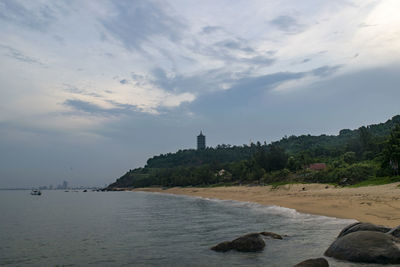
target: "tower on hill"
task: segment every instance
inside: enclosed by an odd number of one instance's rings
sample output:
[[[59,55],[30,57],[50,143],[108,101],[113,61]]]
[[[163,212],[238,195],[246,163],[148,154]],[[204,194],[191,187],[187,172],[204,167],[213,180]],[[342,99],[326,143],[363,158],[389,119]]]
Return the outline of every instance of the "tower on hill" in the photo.
[[[206,148],[206,144],[205,135],[202,134],[202,130],[199,135],[197,137],[197,150],[204,150]]]

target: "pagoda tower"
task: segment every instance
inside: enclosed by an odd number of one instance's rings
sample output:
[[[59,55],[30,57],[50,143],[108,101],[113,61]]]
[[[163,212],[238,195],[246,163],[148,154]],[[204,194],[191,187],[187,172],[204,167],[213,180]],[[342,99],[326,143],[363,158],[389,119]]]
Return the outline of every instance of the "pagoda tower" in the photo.
[[[202,130],[199,135],[197,137],[197,150],[204,150],[206,148],[206,144],[205,135],[202,134]]]

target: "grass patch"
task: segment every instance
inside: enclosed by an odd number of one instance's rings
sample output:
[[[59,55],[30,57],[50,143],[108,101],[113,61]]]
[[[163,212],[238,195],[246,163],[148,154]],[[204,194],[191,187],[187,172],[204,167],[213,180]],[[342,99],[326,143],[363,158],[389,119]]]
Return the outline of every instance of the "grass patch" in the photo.
[[[366,186],[382,185],[387,184],[398,182],[400,182],[400,176],[396,176],[392,177],[375,177],[361,182],[354,185],[349,186],[347,187],[354,188]]]
[[[240,185],[236,182],[229,182],[225,183],[220,183],[207,185],[203,185],[189,186],[188,187],[206,188],[223,187],[231,186],[235,186]]]

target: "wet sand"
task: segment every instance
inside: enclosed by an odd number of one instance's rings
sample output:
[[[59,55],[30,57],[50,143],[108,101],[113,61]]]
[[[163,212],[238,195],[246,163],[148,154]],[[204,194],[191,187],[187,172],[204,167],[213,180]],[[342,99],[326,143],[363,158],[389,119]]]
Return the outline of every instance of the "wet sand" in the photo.
[[[228,200],[245,201],[258,203],[264,205],[275,205],[294,209],[300,212],[333,217],[350,219],[384,225],[392,227],[400,225],[400,183],[394,183],[380,186],[372,186],[356,188],[341,188],[323,184],[293,184],[280,186],[275,188],[271,186],[240,186],[205,188],[172,188],[164,190],[161,188],[149,188],[133,189],[137,191],[156,192]]]

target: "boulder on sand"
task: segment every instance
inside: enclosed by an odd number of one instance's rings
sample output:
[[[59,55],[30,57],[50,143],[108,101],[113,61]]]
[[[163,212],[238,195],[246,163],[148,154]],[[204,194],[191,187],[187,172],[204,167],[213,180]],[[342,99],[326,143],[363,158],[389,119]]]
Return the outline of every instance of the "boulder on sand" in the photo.
[[[219,252],[224,252],[228,251],[232,249],[242,252],[254,252],[261,251],[265,247],[265,243],[264,241],[258,233],[251,233],[253,234],[248,234],[238,238],[230,242],[229,241],[223,242],[211,248],[213,250]]]
[[[389,264],[400,264],[400,250],[396,243],[400,240],[391,235],[377,231],[358,231],[356,232],[349,233],[336,239],[325,252],[325,256],[332,257],[340,260],[344,260],[354,262],[370,263]]]
[[[393,228],[388,232],[387,233],[392,235],[393,236],[397,238],[400,238],[400,225],[398,226]]]
[[[329,267],[329,265],[328,261],[324,258],[317,258],[315,259],[309,259],[301,262],[295,265],[294,267]]]
[[[385,233],[390,231],[392,229],[387,227],[379,225],[375,225],[370,223],[357,222],[347,226],[339,233],[338,238],[346,235],[353,232],[362,231],[373,231]]]

